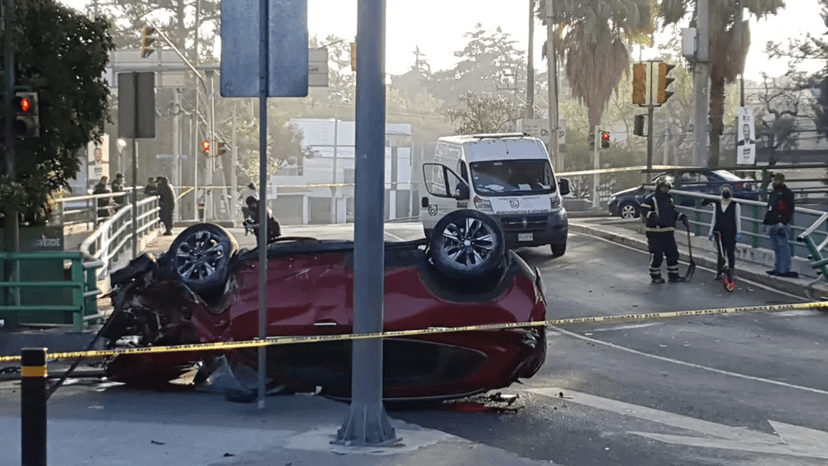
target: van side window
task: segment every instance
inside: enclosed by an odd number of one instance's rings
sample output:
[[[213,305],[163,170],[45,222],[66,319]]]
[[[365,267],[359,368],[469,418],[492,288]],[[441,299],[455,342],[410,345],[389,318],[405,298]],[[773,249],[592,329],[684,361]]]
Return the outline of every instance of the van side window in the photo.
[[[468,174],[467,167],[464,161],[460,160],[458,160],[457,168],[457,172],[461,175],[460,176],[463,180],[464,181],[468,182]]]

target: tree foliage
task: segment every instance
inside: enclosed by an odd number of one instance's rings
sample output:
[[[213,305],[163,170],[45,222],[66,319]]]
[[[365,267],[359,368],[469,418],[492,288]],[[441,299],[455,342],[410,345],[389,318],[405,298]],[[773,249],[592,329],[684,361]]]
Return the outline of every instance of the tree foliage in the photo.
[[[451,122],[456,124],[456,134],[468,134],[495,133],[503,131],[509,124],[522,115],[522,109],[504,96],[491,95],[468,92],[459,99],[460,105],[447,110],[447,115]]]
[[[588,119],[590,128],[599,124],[604,110],[622,76],[628,69],[629,55],[625,41],[637,40],[653,31],[652,0],[556,0],[554,24],[556,25],[555,46],[559,52],[559,57],[564,63],[565,74],[572,87],[573,95],[588,108]],[[539,0],[538,16],[546,22],[546,0]]]
[[[43,219],[42,211],[51,199],[51,193],[68,186],[68,180],[75,177],[81,167],[76,152],[102,133],[103,126],[108,117],[109,88],[102,78],[113,44],[108,25],[103,19],[90,19],[51,0],[17,0],[16,5],[16,22],[18,26],[14,42],[16,57],[16,81],[18,85],[30,86],[39,93],[40,137],[16,141],[16,180],[12,180],[5,173],[0,183],[0,205],[23,213],[28,221]]]

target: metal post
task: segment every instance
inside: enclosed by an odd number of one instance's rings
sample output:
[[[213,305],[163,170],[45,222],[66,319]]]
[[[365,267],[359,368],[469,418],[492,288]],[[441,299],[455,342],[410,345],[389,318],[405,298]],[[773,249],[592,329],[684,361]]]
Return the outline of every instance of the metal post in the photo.
[[[334,118],[334,140],[332,166],[332,174],[331,183],[336,185],[337,181],[338,141],[338,118]],[[337,223],[337,197],[336,199],[337,188],[333,186],[330,188],[331,192],[331,223],[333,224]]]
[[[648,173],[651,173],[652,167],[653,153],[654,137],[653,133],[654,129],[654,107],[651,103],[648,107],[648,123],[647,146],[647,167]]]
[[[134,131],[132,141],[132,191],[131,195],[132,205],[132,229],[131,233],[132,237],[132,260],[138,257],[138,228],[137,219],[138,215],[137,194],[137,144],[139,113],[139,106],[137,101],[138,91],[138,72],[133,72],[134,93],[136,101],[134,106],[135,110],[134,115]]]
[[[709,51],[709,0],[697,0],[696,4],[697,12],[697,27],[696,60],[694,74],[694,92],[695,110],[693,142],[693,165],[698,166],[708,166],[708,154],[709,83],[710,74]]]
[[[267,99],[268,95],[269,51],[269,0],[260,0],[260,16],[261,20],[259,54],[260,93],[259,97],[260,115],[260,149],[259,160],[260,190],[258,211],[259,234],[258,241],[259,275],[259,299],[258,330],[259,338],[266,338],[267,320],[267,293],[266,289],[267,279],[267,204],[267,124],[268,116]],[[266,347],[261,346],[258,350],[258,409],[264,409],[265,405],[266,359]]]
[[[383,332],[384,308],[384,225],[385,107],[385,62],[386,0],[359,0],[358,5],[358,41],[359,47],[356,90],[356,138],[354,254],[354,333]],[[398,440],[382,404],[383,386],[383,339],[352,341],[352,381],[350,415],[338,432],[336,442],[351,445],[384,445]]]
[[[197,116],[198,114],[198,89],[196,89],[196,104],[194,112],[191,118],[191,137],[193,166],[194,168],[193,179],[194,189],[193,196],[194,200],[193,205],[193,220],[194,218],[197,222],[199,218],[198,209],[199,200],[198,195],[198,163],[199,159],[198,128]]]
[[[600,156],[599,154],[601,141],[600,128],[599,126],[595,126],[594,131],[594,142],[593,161],[594,169],[600,169]],[[600,180],[600,175],[596,173],[597,174],[593,174],[592,205],[594,209],[600,208],[599,195],[598,191]]]
[[[535,91],[534,86],[534,28],[535,20],[534,11],[536,0],[529,0],[529,21],[528,44],[527,67],[526,111],[524,116],[528,119],[534,118],[534,95]]]
[[[215,73],[212,71],[208,71],[210,79],[210,93],[209,97],[210,101],[210,139],[210,149],[208,155],[206,182],[206,186],[212,187],[209,190],[205,189],[205,195],[209,192],[208,216],[214,220],[218,218],[217,205],[218,200],[215,194],[216,189],[212,188],[215,183],[214,179],[215,161],[216,157],[214,155],[218,150],[216,136],[215,113],[215,97],[216,93],[215,78]]]
[[[47,388],[48,374],[46,362],[46,348],[22,348],[21,354],[21,466],[47,466]]]
[[[232,134],[231,139],[232,143],[231,176],[231,196],[229,197],[231,206],[231,221],[233,226],[235,227],[238,210],[238,204],[237,200],[238,192],[237,167],[238,154],[237,147],[237,111],[238,101],[234,100],[232,111]]]
[[[181,89],[174,89],[174,104],[175,112],[173,116],[173,163],[174,175],[171,183],[180,190],[181,188],[181,134],[180,125],[181,103]],[[180,216],[180,202],[177,202],[178,206],[176,210]]]
[[[15,140],[12,131],[12,124],[15,116],[11,109],[14,96],[15,75],[14,44],[13,38],[14,22],[14,0],[6,0],[3,4],[3,28],[5,59],[4,67],[5,71],[4,76],[4,119],[6,123],[3,129],[5,153],[6,174],[11,181],[16,181],[15,152]],[[19,251],[19,224],[18,212],[12,209],[5,209],[5,231],[6,251],[14,253]],[[4,281],[17,281],[20,277],[19,261],[5,261],[4,266]],[[6,305],[12,300],[15,305],[20,305],[20,289],[6,289]]]

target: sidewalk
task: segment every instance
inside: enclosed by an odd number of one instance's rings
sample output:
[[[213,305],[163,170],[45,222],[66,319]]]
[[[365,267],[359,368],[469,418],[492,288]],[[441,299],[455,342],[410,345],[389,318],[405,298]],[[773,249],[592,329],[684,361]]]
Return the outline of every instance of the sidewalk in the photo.
[[[49,402],[48,463],[69,466],[81,465],[134,466],[173,464],[179,466],[211,465],[234,466],[317,466],[362,465],[366,466],[417,465],[534,466],[552,463],[521,458],[510,452],[480,444],[440,431],[392,420],[399,442],[389,447],[350,447],[330,444],[349,413],[349,405],[310,395],[280,396],[267,397],[265,410],[259,410],[256,403],[240,404],[227,402],[219,395],[189,391],[162,391],[140,390],[98,383],[83,387],[69,386],[60,389]],[[10,396],[11,390],[0,390],[0,449],[15,462],[20,456],[19,395]],[[469,414],[469,421],[482,414]],[[9,384],[0,384],[1,389],[10,389]]]
[[[811,268],[809,262],[800,258],[794,258],[793,270],[799,272],[800,278],[789,278],[770,276],[765,272],[773,267],[773,251],[763,248],[754,248],[738,243],[736,255],[736,272],[737,282],[740,277],[788,293],[810,300],[820,299],[824,296],[828,296],[828,280],[817,276],[815,270]],[[586,234],[644,251],[648,251],[647,243],[642,224],[639,219],[624,220],[616,218],[601,218],[597,219],[580,219],[569,223],[570,231]],[[694,262],[698,265],[715,270],[717,254],[713,243],[707,240],[706,236],[691,236]],[[682,229],[677,229],[675,237],[679,246],[680,260],[684,264],[688,263],[687,233]],[[642,264],[642,273],[646,272],[646,265]]]

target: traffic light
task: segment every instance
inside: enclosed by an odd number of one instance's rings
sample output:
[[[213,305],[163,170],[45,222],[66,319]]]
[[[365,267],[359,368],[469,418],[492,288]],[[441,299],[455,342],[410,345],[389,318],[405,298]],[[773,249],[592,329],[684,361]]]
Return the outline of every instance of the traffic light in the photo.
[[[606,131],[602,131],[604,132],[601,132],[601,147],[602,149],[606,149],[610,147],[610,133]]]
[[[203,140],[201,144],[203,155],[208,156],[210,155],[210,142],[207,140]]]
[[[633,134],[639,136],[645,136],[644,130],[646,115],[642,114],[638,114],[640,115],[635,115],[634,119],[634,123]]]
[[[40,136],[40,130],[38,110],[38,94],[35,92],[16,92],[13,101],[13,107],[16,117],[12,127],[13,135],[18,138],[31,138]]]
[[[660,63],[658,65],[658,81],[657,104],[663,104],[675,93],[666,89],[676,79],[668,77],[668,73],[677,65],[672,64]]]
[[[350,43],[351,65],[351,69],[352,71],[356,72],[357,68],[357,45],[355,42],[351,42],[353,43]]]
[[[223,142],[217,142],[217,146],[216,155],[222,155],[226,154],[227,151],[226,150],[225,143]]]
[[[634,105],[639,105],[643,106],[647,104],[646,99],[646,71],[645,64],[639,63],[634,65],[633,70],[633,89],[632,100]]]
[[[150,47],[152,43],[156,41],[154,34],[157,32],[155,27],[150,26],[144,26],[142,31],[141,48],[141,58],[147,58],[156,50]]]

